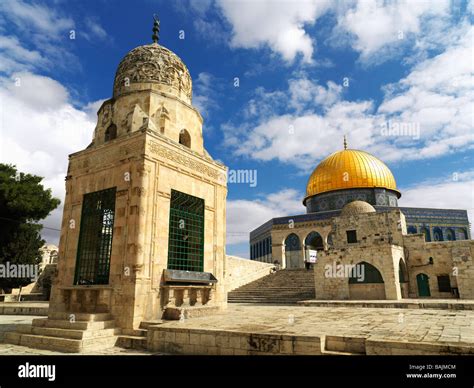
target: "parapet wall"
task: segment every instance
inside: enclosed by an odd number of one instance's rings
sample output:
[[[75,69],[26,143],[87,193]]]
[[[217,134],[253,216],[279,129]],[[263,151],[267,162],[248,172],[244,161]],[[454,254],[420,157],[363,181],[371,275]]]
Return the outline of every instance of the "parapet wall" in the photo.
[[[227,256],[225,276],[226,293],[265,276],[269,274],[274,266],[273,264],[260,262],[233,256]]]

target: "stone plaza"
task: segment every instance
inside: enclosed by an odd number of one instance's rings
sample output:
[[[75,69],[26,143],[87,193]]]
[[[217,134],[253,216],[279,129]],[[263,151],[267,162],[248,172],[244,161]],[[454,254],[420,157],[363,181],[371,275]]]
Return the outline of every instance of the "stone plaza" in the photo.
[[[80,354],[101,355],[149,355],[156,354],[245,355],[271,354],[276,355],[350,355],[451,354],[474,354],[474,303],[458,303],[448,300],[432,301],[432,308],[428,303],[420,309],[422,303],[412,299],[406,308],[350,306],[357,303],[363,306],[363,302],[348,301],[339,306],[326,302],[326,307],[231,304],[226,310],[216,314],[177,321],[162,321],[149,328],[147,349],[133,349],[116,346],[86,351]],[[33,349],[25,346],[1,343],[4,333],[21,326],[29,327],[32,320],[41,316],[0,315],[0,355],[46,355],[73,354],[49,349]],[[364,304],[375,306],[379,302],[368,301]]]
[[[227,167],[206,152],[202,131],[204,118],[192,102],[192,78],[185,64],[176,54],[158,43],[159,22],[155,19],[153,42],[130,50],[118,65],[111,98],[104,101],[97,113],[97,124],[89,146],[70,155],[65,185],[66,191],[59,246],[48,264],[54,271],[49,305],[28,304],[18,295],[18,304],[0,303],[0,354],[100,354],[283,355],[331,355],[474,354],[474,242],[471,238],[466,210],[398,208],[400,195],[392,171],[380,160],[364,151],[349,149],[344,137],[343,149],[328,156],[312,172],[303,201],[307,214],[272,219],[250,233],[250,260],[226,255]]]

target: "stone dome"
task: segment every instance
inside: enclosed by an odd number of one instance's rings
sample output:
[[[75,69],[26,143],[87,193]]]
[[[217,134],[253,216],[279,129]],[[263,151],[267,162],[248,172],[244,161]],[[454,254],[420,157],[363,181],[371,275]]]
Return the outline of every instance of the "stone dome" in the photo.
[[[383,188],[395,191],[400,198],[394,177],[389,168],[380,160],[374,156],[364,151],[349,149],[345,149],[334,153],[325,159],[315,168],[310,177],[307,184],[305,202],[307,198],[319,194],[343,189],[366,188]]]
[[[123,58],[118,67],[115,75],[113,95],[116,98],[121,95],[130,92],[149,89],[153,89],[173,95],[190,104],[192,97],[192,80],[189,72],[186,66],[180,58],[170,50],[156,43],[135,47]]]
[[[361,214],[366,213],[371,213],[376,212],[375,208],[367,202],[363,201],[356,200],[349,203],[345,205],[341,211],[340,217],[347,217]]]

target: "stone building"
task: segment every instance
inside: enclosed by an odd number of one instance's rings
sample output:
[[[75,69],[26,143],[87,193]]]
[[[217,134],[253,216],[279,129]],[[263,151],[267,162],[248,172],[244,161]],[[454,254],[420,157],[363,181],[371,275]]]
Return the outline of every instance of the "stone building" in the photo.
[[[42,259],[40,265],[40,269],[42,270],[49,264],[57,264],[58,252],[58,248],[56,245],[52,244],[46,244],[40,248],[41,255]]]
[[[401,196],[392,173],[384,163],[366,152],[348,149],[345,141],[344,150],[336,152],[325,159],[315,168],[308,181],[306,196],[303,201],[307,214],[273,218],[250,233],[250,255],[252,260],[277,263],[283,268],[303,268],[310,255],[316,255],[315,272],[316,299],[398,299],[411,297],[462,298],[474,298],[474,241],[470,240],[469,223],[466,210],[408,208],[398,207],[398,200]],[[358,281],[356,277],[358,268],[366,275],[363,281]]]
[[[202,131],[203,121],[201,114],[192,104],[192,79],[186,66],[176,54],[158,44],[158,25],[155,21],[154,42],[131,50],[120,63],[116,72],[112,97],[104,102],[98,111],[97,124],[91,144],[86,149],[70,155],[66,184],[66,193],[59,248],[58,275],[53,285],[50,307],[50,316],[60,313],[111,313],[120,328],[136,329],[142,321],[164,317],[177,318],[184,305],[189,312],[218,309],[226,304],[224,279],[225,261],[225,241],[226,167],[212,159],[204,147]]]

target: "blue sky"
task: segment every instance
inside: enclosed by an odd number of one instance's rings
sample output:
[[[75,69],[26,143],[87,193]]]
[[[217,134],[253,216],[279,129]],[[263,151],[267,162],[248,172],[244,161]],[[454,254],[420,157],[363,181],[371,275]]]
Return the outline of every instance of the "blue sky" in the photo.
[[[394,174],[402,194],[401,206],[466,208],[473,217],[472,108],[473,98],[472,1],[339,1],[306,0],[296,1],[235,1],[217,0],[195,1],[51,1],[5,0],[0,5],[0,78],[1,126],[0,161],[14,163],[22,170],[44,176],[46,185],[60,198],[64,198],[64,177],[67,166],[67,154],[84,148],[90,141],[95,123],[95,114],[102,101],[110,97],[116,68],[122,57],[135,46],[151,43],[152,14],[158,13],[161,20],[160,43],[178,54],[187,65],[193,78],[193,102],[204,115],[204,143],[210,154],[233,170],[257,171],[257,184],[229,183],[228,202],[228,253],[248,257],[248,232],[274,216],[304,213],[302,201],[308,176],[320,160],[342,147],[342,137],[346,133],[350,147],[368,151],[385,161]],[[57,242],[62,209],[57,209],[45,222],[44,236],[51,242]],[[405,133],[396,133],[397,128],[405,128]]]

